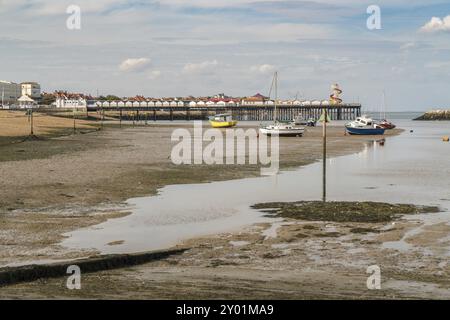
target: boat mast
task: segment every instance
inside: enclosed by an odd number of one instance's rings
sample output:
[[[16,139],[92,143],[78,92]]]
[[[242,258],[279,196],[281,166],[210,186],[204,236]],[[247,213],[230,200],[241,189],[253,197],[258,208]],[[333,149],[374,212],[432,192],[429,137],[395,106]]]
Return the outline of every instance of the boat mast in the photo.
[[[383,120],[386,120],[386,99],[385,92],[383,89]]]
[[[275,93],[274,110],[274,118],[273,120],[275,124],[277,121],[277,104],[278,94],[277,89],[278,91],[277,79],[278,77],[277,70],[274,75],[274,87]]]

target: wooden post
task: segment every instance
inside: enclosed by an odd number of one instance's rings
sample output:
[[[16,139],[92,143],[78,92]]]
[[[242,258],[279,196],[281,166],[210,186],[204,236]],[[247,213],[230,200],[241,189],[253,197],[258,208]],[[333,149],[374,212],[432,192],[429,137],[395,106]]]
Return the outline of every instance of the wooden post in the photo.
[[[120,109],[119,112],[119,125],[121,129],[122,126],[122,109]]]
[[[34,134],[34,129],[33,125],[34,127],[33,118],[33,110],[31,107],[30,112],[30,135],[33,136]]]
[[[323,130],[323,193],[322,198],[323,202],[326,202],[326,162],[327,142],[326,140],[327,136],[327,108],[324,108]]]
[[[104,110],[102,107],[101,114],[101,129],[103,129],[104,115]]]
[[[75,106],[73,109],[73,132],[75,135],[76,131],[76,119]]]

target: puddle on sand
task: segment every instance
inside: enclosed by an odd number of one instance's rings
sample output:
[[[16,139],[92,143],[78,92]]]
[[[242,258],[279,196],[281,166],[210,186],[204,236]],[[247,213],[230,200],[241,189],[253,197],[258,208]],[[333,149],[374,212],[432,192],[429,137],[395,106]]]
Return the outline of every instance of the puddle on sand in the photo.
[[[251,224],[263,222],[275,222],[249,207],[255,203],[275,201],[316,200],[321,197],[321,163],[316,163],[296,170],[283,172],[273,177],[262,177],[200,184],[176,185],[163,187],[157,196],[130,199],[128,203],[131,207],[132,214],[122,218],[113,219],[99,225],[67,233],[62,245],[72,249],[96,249],[103,253],[127,253],[167,248],[176,244],[185,239],[224,232],[234,231]],[[406,130],[401,136],[388,138],[383,147],[375,142],[357,154],[328,159],[328,190],[329,200],[349,201],[362,200],[429,205],[439,205],[447,213],[440,215],[447,224],[450,220],[450,202],[441,200],[449,198],[450,182],[450,148],[441,142],[441,136],[449,131],[447,123],[439,123],[404,121],[397,121],[398,126]],[[429,214],[411,217],[427,223],[433,223],[434,214]],[[400,242],[387,244],[394,248],[410,250]],[[106,244],[123,239],[123,244],[112,246]],[[265,235],[273,236],[274,227]]]

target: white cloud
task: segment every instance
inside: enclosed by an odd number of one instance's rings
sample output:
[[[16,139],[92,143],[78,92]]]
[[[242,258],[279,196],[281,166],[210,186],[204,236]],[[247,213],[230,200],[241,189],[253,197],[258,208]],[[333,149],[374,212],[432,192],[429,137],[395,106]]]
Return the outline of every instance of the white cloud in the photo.
[[[81,8],[82,13],[98,13],[113,8],[126,5],[128,1],[124,0],[98,0],[94,1],[90,0],[78,0],[74,2],[71,0],[61,0],[57,1],[51,0],[9,0],[5,1],[0,1],[0,12],[13,11],[23,11],[33,15],[59,15],[64,14],[68,6],[74,4]]]
[[[196,73],[208,71],[213,69],[218,65],[218,61],[217,60],[214,60],[210,61],[206,61],[199,63],[190,63],[186,64],[183,68],[183,73],[187,73],[188,74],[192,73]]]
[[[130,58],[125,60],[119,65],[119,69],[124,72],[137,72],[142,71],[148,68],[151,64],[151,60],[147,58]]]
[[[407,51],[409,50],[417,47],[417,44],[414,42],[409,42],[405,43],[400,46],[400,50],[403,50]]]
[[[160,77],[161,75],[161,71],[157,70],[153,70],[148,76],[148,77],[150,80],[154,80]]]
[[[275,66],[268,64],[263,64],[261,65],[253,66],[251,67],[251,71],[256,72],[263,74],[270,74],[274,72],[275,70]]]
[[[432,61],[425,64],[426,69],[427,68],[438,69],[446,69],[450,68],[450,62],[448,61]]]
[[[450,15],[449,15],[442,19],[438,17],[432,17],[430,21],[420,28],[420,31],[425,32],[436,32],[445,31],[449,32],[450,30]]]

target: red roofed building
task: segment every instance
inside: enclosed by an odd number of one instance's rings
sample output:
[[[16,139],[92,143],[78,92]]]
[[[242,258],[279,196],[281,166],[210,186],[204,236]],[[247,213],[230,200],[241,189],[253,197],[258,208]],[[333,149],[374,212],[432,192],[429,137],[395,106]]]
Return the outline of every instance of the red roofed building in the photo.
[[[265,96],[264,96],[259,93],[256,94],[256,95],[249,97],[243,98],[241,102],[242,105],[264,105],[267,100],[268,102],[269,98]]]

